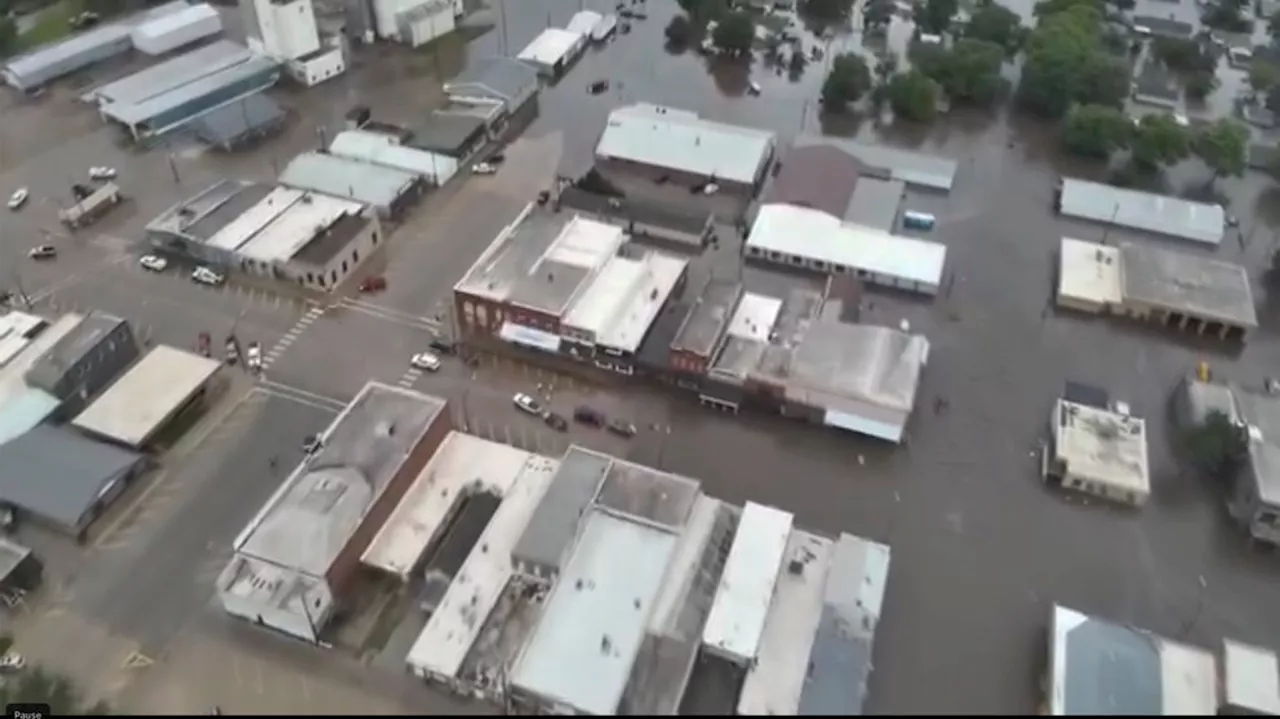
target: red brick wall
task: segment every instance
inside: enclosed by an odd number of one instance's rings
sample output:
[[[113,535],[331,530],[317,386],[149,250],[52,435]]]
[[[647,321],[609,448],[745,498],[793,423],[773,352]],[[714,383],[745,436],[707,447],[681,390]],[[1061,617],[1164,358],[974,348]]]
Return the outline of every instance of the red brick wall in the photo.
[[[377,500],[335,561],[327,575],[330,584],[338,594],[360,568],[360,558],[378,532],[385,524],[391,513],[404,497],[405,493],[453,428],[451,413],[446,405],[441,411],[419,442],[411,451],[400,469]]]
[[[671,350],[669,360],[669,366],[673,372],[681,373],[700,374],[705,373],[708,363],[708,359],[686,350]]]

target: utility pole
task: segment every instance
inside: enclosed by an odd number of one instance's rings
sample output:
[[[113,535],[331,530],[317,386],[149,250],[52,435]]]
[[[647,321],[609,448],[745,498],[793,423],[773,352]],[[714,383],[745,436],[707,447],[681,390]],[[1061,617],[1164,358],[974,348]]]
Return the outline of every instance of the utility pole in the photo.
[[[499,16],[501,52],[502,56],[509,56],[508,39],[508,33],[505,8],[506,4],[505,0],[499,0]]]

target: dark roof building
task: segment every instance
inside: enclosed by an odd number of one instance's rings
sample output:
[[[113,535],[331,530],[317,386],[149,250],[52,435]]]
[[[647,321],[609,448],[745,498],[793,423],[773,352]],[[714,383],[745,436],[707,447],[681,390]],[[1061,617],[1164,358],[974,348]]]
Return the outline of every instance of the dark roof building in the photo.
[[[861,172],[861,164],[857,159],[835,147],[821,146],[808,146],[792,149],[779,164],[779,168],[764,194],[763,203],[784,203],[817,209],[837,217],[843,217],[852,197]]]
[[[202,244],[269,195],[273,188],[269,185],[224,179],[194,195],[172,206],[149,223],[146,228],[149,234],[166,239],[175,239]]]
[[[79,536],[143,464],[143,454],[92,440],[64,427],[39,426],[0,447],[0,502],[65,532]]]
[[[105,388],[139,356],[139,349],[127,320],[94,310],[35,361],[24,377],[27,383],[58,398],[62,403],[58,411],[61,417],[70,417],[79,413],[95,395]]]
[[[412,137],[404,144],[417,149],[440,153],[454,157],[462,157],[483,138],[487,124],[483,117],[472,114],[435,111],[431,114],[423,124],[413,130]]]
[[[492,57],[474,63],[442,88],[452,103],[501,103],[508,114],[513,113],[536,95],[538,88],[538,76],[536,71],[520,61],[503,57]]]
[[[191,130],[199,140],[214,148],[227,151],[248,145],[257,140],[271,135],[284,128],[286,115],[276,102],[266,95],[253,94],[204,114],[191,123]]]

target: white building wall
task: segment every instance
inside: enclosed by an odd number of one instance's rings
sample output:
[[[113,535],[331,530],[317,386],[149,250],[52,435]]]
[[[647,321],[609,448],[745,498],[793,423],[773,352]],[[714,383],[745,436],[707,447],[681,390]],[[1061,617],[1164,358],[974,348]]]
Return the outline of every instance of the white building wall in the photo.
[[[372,255],[383,238],[381,226],[374,213],[368,213],[372,221],[347,246],[343,251],[335,255],[325,267],[321,268],[294,262],[285,263],[284,272],[289,279],[303,286],[328,292],[333,291],[350,277]],[[325,281],[323,285],[316,281],[321,275]]]
[[[378,38],[398,40],[400,31],[397,21],[401,14],[423,4],[424,0],[373,0],[372,4],[374,19],[374,28]]]
[[[217,583],[217,596],[224,610],[231,615],[257,625],[261,625],[303,640],[313,642],[319,642],[318,633],[330,619],[333,606],[333,597],[329,587],[321,582],[311,586],[306,598],[316,609],[309,614],[294,602],[282,607],[277,603],[261,601],[265,593],[236,591],[240,584],[231,580],[237,571],[239,562],[253,560],[237,555],[224,571]]]
[[[296,81],[307,87],[311,87],[341,75],[346,71],[345,56],[342,47],[334,47],[328,52],[305,61],[298,60],[288,63],[288,70],[291,77]]]
[[[249,37],[250,48],[262,54],[281,60],[295,60],[320,49],[319,33],[311,0],[296,0],[280,3],[269,0],[254,0],[261,38]]]
[[[453,31],[456,25],[451,5],[441,4],[434,11],[406,23],[403,29],[403,35],[400,39],[413,47],[418,47]]]

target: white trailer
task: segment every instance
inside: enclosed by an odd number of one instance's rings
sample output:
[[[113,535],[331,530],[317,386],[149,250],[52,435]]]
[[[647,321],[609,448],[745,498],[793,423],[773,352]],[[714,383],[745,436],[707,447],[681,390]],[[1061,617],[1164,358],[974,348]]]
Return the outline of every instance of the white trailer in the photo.
[[[131,34],[132,43],[138,51],[151,56],[161,55],[221,33],[223,29],[221,17],[215,9],[206,4],[198,4],[177,12],[141,24],[134,28]]]

